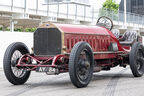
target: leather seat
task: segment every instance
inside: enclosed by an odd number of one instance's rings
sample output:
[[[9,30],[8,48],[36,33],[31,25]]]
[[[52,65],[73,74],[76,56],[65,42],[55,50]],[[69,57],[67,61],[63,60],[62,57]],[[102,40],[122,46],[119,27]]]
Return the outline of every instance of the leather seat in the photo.
[[[123,35],[121,39],[119,39],[123,41],[120,41],[120,44],[123,45],[132,45],[135,40],[136,42],[137,38],[137,32],[133,30],[127,30]]]
[[[112,29],[111,31],[115,36],[118,40],[119,39],[120,31],[117,29]]]

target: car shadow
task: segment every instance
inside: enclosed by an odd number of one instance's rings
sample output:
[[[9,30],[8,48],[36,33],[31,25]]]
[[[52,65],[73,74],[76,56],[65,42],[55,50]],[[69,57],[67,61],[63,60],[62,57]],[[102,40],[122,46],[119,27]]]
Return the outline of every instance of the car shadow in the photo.
[[[38,83],[34,83],[34,81],[32,85],[36,85],[35,84],[38,86],[55,86],[60,87],[58,86],[62,87],[66,87],[70,85],[72,85],[71,81],[69,77],[69,74],[67,74],[66,73],[65,78],[60,79],[58,78],[54,80],[51,80],[50,83],[48,78],[46,81],[45,81]],[[117,77],[121,79],[122,78],[134,78],[132,74],[127,74],[129,73],[123,74],[102,74],[94,73],[91,81],[94,82],[96,82],[100,80],[104,80],[104,81],[112,79],[113,77]],[[30,86],[30,83],[29,84]]]
[[[8,96],[16,96],[24,93],[31,90],[35,90],[35,88],[39,87],[43,87],[41,88],[46,89],[46,92],[50,92],[58,90],[64,90],[75,89],[77,88],[73,86],[69,77],[69,75],[67,72],[65,75],[61,75],[58,77],[56,77],[52,79],[45,79],[44,81],[36,82],[37,83],[33,82],[28,82],[23,85],[19,85],[19,86],[23,86],[23,88],[12,93],[8,94]],[[109,80],[110,82],[112,78],[117,77],[120,79],[123,78],[134,78],[132,74],[127,74],[129,73],[125,74],[124,73],[122,74],[110,74],[112,73],[108,74],[109,73],[105,74],[94,73],[91,81],[93,83],[97,85],[91,85],[91,84],[87,87],[85,88],[90,88],[95,87],[97,86],[98,88],[97,82],[101,80],[105,81]],[[11,87],[14,86],[13,84]]]
[[[109,80],[109,79],[114,77],[125,78],[134,78],[134,77],[131,73],[117,74],[100,74],[100,75],[96,73],[94,73],[93,76],[92,81],[101,80]]]

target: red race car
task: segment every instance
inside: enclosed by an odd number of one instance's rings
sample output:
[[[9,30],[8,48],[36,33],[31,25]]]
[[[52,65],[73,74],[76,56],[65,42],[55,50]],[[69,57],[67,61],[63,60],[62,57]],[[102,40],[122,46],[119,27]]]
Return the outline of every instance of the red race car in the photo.
[[[132,31],[126,31],[121,37],[118,30],[111,30],[113,26],[113,22],[108,18],[103,16],[98,19],[96,26],[77,25],[65,24],[55,24],[48,22],[49,23],[44,23],[40,26],[38,28],[34,33],[34,46],[31,53],[29,51],[27,47],[24,43],[18,42],[10,44],[6,50],[3,61],[4,71],[5,75],[9,82],[15,85],[24,84],[28,79],[30,75],[31,71],[44,72],[49,75],[50,74],[58,74],[66,72],[70,72],[69,73],[71,81],[75,86],[79,88],[87,86],[92,78],[93,72],[98,72],[102,70],[109,70],[113,67],[118,66],[125,67],[129,64],[134,77],[139,77],[143,76],[144,72],[144,48],[142,44],[142,40],[140,36],[138,36],[136,32]]]

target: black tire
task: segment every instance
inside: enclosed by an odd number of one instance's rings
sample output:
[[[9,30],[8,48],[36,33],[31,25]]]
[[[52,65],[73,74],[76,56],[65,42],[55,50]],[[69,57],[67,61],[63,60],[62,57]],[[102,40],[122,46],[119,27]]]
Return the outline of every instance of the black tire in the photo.
[[[18,61],[19,56],[20,56],[24,54],[30,53],[29,52],[29,51],[27,47],[24,43],[19,42],[15,42],[15,43],[10,44],[6,50],[4,55],[3,64],[4,72],[6,77],[9,82],[15,85],[18,85],[23,84],[27,81],[29,77],[31,72],[26,70],[27,69],[22,68],[20,69],[14,66],[18,63],[15,63]],[[22,73],[18,75],[20,75],[19,77],[15,75],[16,73],[15,74],[13,70],[15,69],[15,71],[18,71]],[[13,56],[14,54],[15,56],[15,57]],[[17,59],[12,59],[15,58]],[[19,55],[18,57],[18,53]]]
[[[144,48],[142,44],[138,42],[137,42],[133,44],[132,47],[131,51],[129,55],[129,62],[131,70],[134,76],[135,77],[139,77],[143,76],[144,72]]]
[[[86,87],[89,83],[92,77],[93,73],[93,69],[94,61],[93,52],[91,46],[86,42],[79,42],[76,44],[75,45],[72,50],[69,58],[69,73],[71,81],[75,87],[76,86],[78,88]],[[83,51],[83,56],[81,56],[81,55]],[[83,80],[82,78],[83,76]],[[83,72],[80,72],[81,71]]]

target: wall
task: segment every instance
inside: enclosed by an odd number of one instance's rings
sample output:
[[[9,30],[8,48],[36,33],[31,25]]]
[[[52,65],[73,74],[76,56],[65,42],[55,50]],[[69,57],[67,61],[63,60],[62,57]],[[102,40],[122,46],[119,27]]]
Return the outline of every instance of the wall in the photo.
[[[26,32],[28,33],[24,32],[0,32],[0,68],[4,67],[3,66],[3,59],[4,53],[6,49],[11,43],[16,42],[22,42],[26,44],[28,46],[29,50],[30,50],[33,45],[33,33]]]

